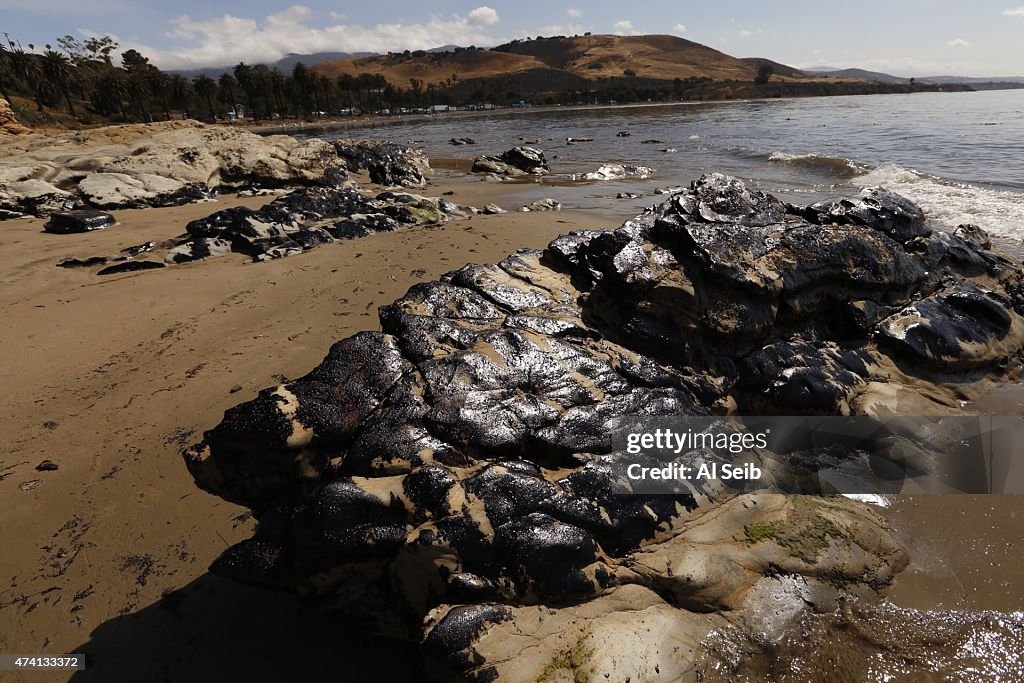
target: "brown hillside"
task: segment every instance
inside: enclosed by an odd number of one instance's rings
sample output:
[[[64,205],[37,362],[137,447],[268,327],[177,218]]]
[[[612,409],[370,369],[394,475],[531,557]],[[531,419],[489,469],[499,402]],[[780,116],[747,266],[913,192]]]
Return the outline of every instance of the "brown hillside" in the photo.
[[[699,43],[668,35],[628,36],[592,35],[584,36],[544,38],[513,42],[488,50],[466,50],[455,53],[400,53],[317,64],[313,69],[331,78],[344,74],[370,73],[383,75],[395,86],[408,87],[410,77],[429,83],[442,83],[454,74],[461,80],[513,75],[529,71],[533,73],[554,70],[591,80],[604,77],[621,77],[627,69],[638,77],[663,80],[693,77],[709,77],[716,80],[753,80],[761,64],[771,64],[778,80],[810,80],[796,69],[769,60],[753,58],[739,59]]]
[[[339,61],[325,62],[316,65],[311,69],[333,79],[344,74],[356,75],[361,73],[380,74],[395,86],[406,88],[413,77],[427,84],[442,82],[456,74],[461,81],[476,78],[487,78],[545,68],[545,64],[530,56],[497,52],[489,50],[467,51],[456,53],[420,53],[416,56],[399,53],[372,57],[354,58]]]

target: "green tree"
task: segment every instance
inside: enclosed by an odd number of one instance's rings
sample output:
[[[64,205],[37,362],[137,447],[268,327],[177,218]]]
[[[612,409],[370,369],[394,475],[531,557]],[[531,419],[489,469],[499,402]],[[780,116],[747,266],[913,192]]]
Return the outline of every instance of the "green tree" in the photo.
[[[109,66],[101,71],[96,78],[91,96],[91,100],[96,111],[102,115],[110,115],[116,112],[120,113],[123,121],[128,121],[128,115],[124,104],[125,100],[130,100],[132,96],[124,71],[113,66]]]
[[[8,38],[9,50],[7,54],[7,59],[11,73],[31,90],[38,112],[44,111],[44,101],[45,91],[41,65],[37,57],[22,48],[21,44],[13,41]],[[30,50],[34,47],[30,44]]]
[[[223,73],[218,80],[219,90],[218,99],[223,103],[228,105],[237,117],[237,106],[238,102],[237,95],[239,87],[237,82],[233,76],[228,73]]]
[[[143,122],[151,122],[152,118],[147,103],[151,93],[150,73],[151,67],[147,58],[136,50],[130,49],[123,52],[121,60],[126,74],[125,87],[130,99],[135,106]]]
[[[199,98],[207,105],[209,116],[211,121],[216,121],[216,116],[213,103],[213,99],[216,94],[218,89],[217,84],[213,79],[204,74],[196,78],[192,84],[192,88]]]
[[[187,112],[194,93],[191,83],[183,76],[179,74],[175,74],[169,77],[168,86],[169,96],[171,101],[177,109]]]
[[[755,84],[767,84],[774,73],[773,67],[769,64],[765,64],[760,67],[754,80]]]
[[[246,95],[246,103],[254,120],[259,120],[258,111],[256,105],[257,90],[256,83],[252,67],[241,62],[233,68],[234,77],[243,93]]]
[[[76,80],[77,76],[75,67],[66,55],[48,48],[43,54],[41,60],[41,74],[48,89],[61,95],[64,99],[67,106],[69,115],[75,116],[75,111],[71,95],[71,89]]]

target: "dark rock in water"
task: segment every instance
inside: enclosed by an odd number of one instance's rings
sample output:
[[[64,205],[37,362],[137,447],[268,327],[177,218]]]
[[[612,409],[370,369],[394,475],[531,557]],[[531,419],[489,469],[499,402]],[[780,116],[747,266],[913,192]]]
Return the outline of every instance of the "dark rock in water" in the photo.
[[[594,138],[590,137],[567,137],[566,140],[567,144],[572,144],[582,142],[592,142]]]
[[[526,174],[541,175],[549,173],[550,169],[544,156],[543,151],[532,147],[519,146],[511,149],[496,157],[492,156],[480,156],[475,159],[470,172],[492,173],[499,175],[522,175]]]
[[[448,142],[452,145],[460,146],[463,145],[475,145],[476,141],[472,138],[464,137],[457,138],[453,138]]]
[[[663,144],[665,143],[661,140],[655,139],[646,139],[642,141],[641,140],[641,144]]]
[[[1024,272],[1020,263],[989,248],[975,230],[953,235],[921,228],[919,210],[904,199],[880,192],[841,205],[839,223],[817,220],[819,208],[790,207],[727,176],[711,174],[615,230],[579,232],[557,238],[544,251],[522,250],[492,265],[470,265],[420,285],[380,311],[381,332],[363,332],[334,344],[325,360],[307,376],[262,392],[232,410],[185,455],[189,470],[201,488],[254,510],[261,522],[253,537],[225,551],[212,571],[252,584],[295,590],[344,617],[389,634],[420,641],[446,677],[539,680],[572,649],[576,669],[643,681],[655,665],[671,680],[692,679],[694,661],[674,646],[643,649],[632,633],[672,633],[672,641],[698,643],[713,629],[741,619],[758,590],[782,576],[795,577],[796,615],[823,595],[864,594],[888,584],[908,558],[881,518],[854,501],[828,496],[763,496],[699,487],[668,495],[637,492],[611,468],[610,419],[723,414],[872,415],[892,411],[909,416],[948,411],[963,386],[1005,377],[1007,361],[1021,362],[1024,345]],[[793,461],[777,472],[779,488],[800,493],[805,478],[817,481],[815,465]],[[421,201],[395,193],[381,200],[409,211]]]
[[[430,170],[426,157],[419,151],[383,141],[361,141],[341,140],[334,143],[337,153],[345,162],[349,172],[368,171],[371,181],[380,185],[418,187],[424,186]]]
[[[846,199],[836,202],[828,202],[816,204],[808,208],[805,213],[809,220],[822,225],[832,224],[843,225],[854,224],[867,226],[879,230],[897,241],[906,242],[916,237],[927,237],[931,231],[926,225],[923,211],[910,201],[885,189],[875,188],[870,190],[861,198],[854,200]]]
[[[45,231],[60,234],[68,234],[86,232],[108,228],[116,222],[111,214],[100,211],[88,209],[75,210],[53,213],[44,227]]]
[[[617,137],[628,137],[632,134],[628,131],[621,131],[616,134]]]
[[[108,267],[101,270],[96,274],[100,275],[108,275],[164,268],[166,264],[152,261],[126,261]]]
[[[104,264],[108,262],[108,257],[90,257],[83,259],[73,258],[65,259],[57,263],[58,267],[70,268],[87,267]]]

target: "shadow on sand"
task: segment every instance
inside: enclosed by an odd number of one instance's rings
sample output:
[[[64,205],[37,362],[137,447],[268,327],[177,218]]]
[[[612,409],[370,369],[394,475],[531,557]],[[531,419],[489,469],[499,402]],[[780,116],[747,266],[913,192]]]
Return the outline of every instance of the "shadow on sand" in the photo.
[[[86,654],[87,669],[73,675],[73,683],[169,682],[282,681],[310,682],[327,681],[418,681],[424,679],[421,657],[415,644],[375,636],[349,628],[329,616],[302,605],[296,596],[247,587],[208,573],[142,610],[110,619],[92,632],[91,639],[73,651]]]

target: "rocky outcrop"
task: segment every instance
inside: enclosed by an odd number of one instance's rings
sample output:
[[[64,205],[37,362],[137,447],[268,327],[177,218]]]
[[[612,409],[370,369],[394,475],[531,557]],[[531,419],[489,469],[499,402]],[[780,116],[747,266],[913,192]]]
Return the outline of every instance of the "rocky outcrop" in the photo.
[[[27,141],[11,146],[10,155],[0,159],[0,217],[42,216],[78,205],[106,209],[175,205],[201,200],[218,192],[257,188],[288,188],[318,184],[328,174],[332,183],[339,184],[346,178],[346,168],[369,171],[372,181],[387,185],[423,186],[430,167],[422,153],[384,142],[358,141],[327,142],[316,139],[302,141],[286,136],[259,136],[236,128],[203,125],[192,121],[175,121],[146,126],[132,125],[85,131],[55,139],[36,134],[25,137]]]
[[[699,647],[711,631],[729,625],[759,633],[764,615],[829,609],[839,595],[871,596],[905,566],[907,557],[880,517],[862,504],[841,498],[738,495],[717,488],[670,495],[637,494],[609,468],[608,421],[616,417],[729,414],[927,414],[955,412],[959,396],[1005,375],[1007,363],[1019,363],[1024,340],[1024,276],[1020,263],[987,247],[982,231],[935,232],[912,203],[880,190],[838,210],[793,207],[726,176],[710,175],[616,230],[560,236],[543,251],[520,251],[493,265],[470,265],[412,289],[380,312],[381,332],[364,332],[336,343],[314,371],[227,411],[222,422],[184,455],[199,487],[252,509],[261,522],[254,536],[224,552],[211,570],[248,583],[300,592],[340,615],[379,631],[419,641],[440,676],[472,681],[695,679]]]
[[[374,233],[399,230],[418,225],[437,224],[478,214],[494,212],[455,204],[445,199],[425,197],[404,192],[385,191],[374,196],[367,195],[346,181],[334,186],[329,172],[320,185],[301,188],[279,196],[261,208],[231,207],[190,222],[185,227],[187,237],[171,245],[164,258],[164,265],[176,265],[225,255],[233,252],[246,254],[258,262],[290,256],[339,240],[361,237]],[[57,264],[63,267],[85,267],[118,260],[125,260],[156,248],[155,242],[131,248],[119,256],[67,259]],[[146,269],[124,265],[100,272],[104,274]],[[94,211],[76,211],[61,215],[109,215]]]
[[[26,215],[47,215],[73,208],[77,203],[76,197],[42,180],[28,178],[5,183],[0,178],[0,219],[16,218]]]
[[[173,206],[209,198],[210,194],[205,185],[193,184],[188,185],[173,179],[147,173],[131,174],[109,172],[92,173],[82,179],[78,186],[78,194],[88,205],[102,209],[139,208]]]
[[[431,171],[428,160],[421,150],[402,147],[394,143],[382,141],[365,141],[339,140],[334,143],[335,148],[350,172],[367,171],[371,181],[377,184],[388,186],[423,187]]]
[[[0,135],[20,135],[30,132],[30,129],[21,123],[17,118],[6,99],[0,97]]]
[[[501,176],[544,175],[549,173],[550,169],[544,155],[543,151],[536,148],[519,146],[509,150],[498,156],[480,156],[475,159],[470,172],[491,174]]]

